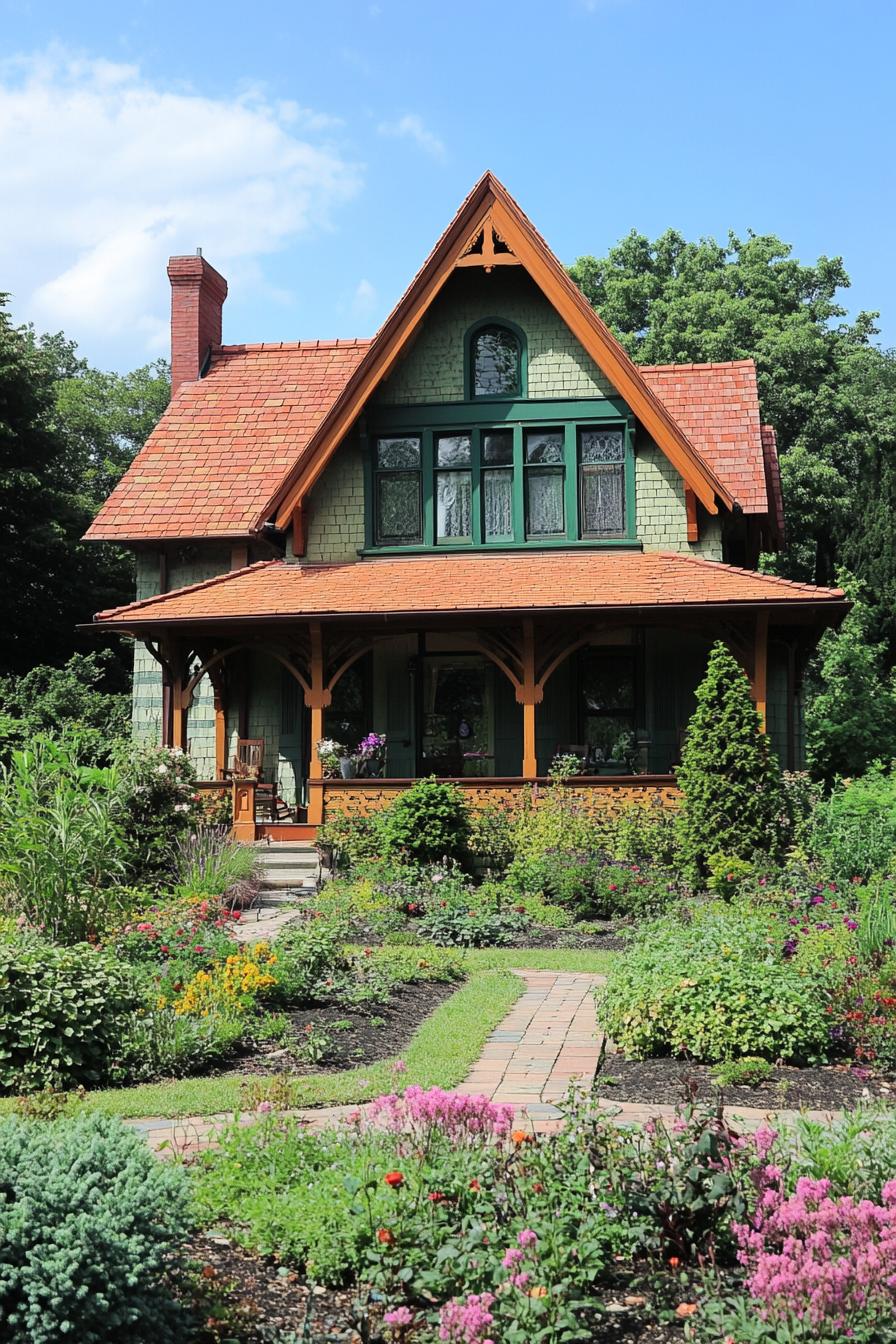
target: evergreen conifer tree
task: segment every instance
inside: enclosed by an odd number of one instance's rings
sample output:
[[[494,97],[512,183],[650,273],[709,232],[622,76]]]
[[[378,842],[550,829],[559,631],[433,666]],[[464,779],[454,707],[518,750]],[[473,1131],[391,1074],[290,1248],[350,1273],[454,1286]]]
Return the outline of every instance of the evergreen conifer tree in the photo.
[[[697,707],[690,721],[677,780],[685,796],[680,819],[683,858],[693,878],[705,872],[707,857],[715,852],[748,860],[757,851],[769,852],[775,848],[781,800],[779,767],[767,735],[763,732],[747,676],[723,642],[717,641],[711,650],[706,673],[696,693]]]

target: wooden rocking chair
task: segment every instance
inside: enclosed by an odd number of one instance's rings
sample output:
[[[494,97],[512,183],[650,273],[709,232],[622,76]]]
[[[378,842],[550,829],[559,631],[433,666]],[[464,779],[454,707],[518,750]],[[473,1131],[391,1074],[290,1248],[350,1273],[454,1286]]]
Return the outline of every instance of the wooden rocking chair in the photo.
[[[241,739],[237,740],[236,751],[232,757],[231,766],[222,772],[225,779],[253,779],[259,782],[263,777],[264,752],[265,744],[264,739]]]

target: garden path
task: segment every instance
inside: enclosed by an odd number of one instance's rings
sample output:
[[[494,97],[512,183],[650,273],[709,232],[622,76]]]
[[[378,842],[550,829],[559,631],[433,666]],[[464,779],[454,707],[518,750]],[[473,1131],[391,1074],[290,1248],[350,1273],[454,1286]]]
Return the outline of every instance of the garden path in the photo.
[[[562,1101],[572,1086],[591,1091],[603,1041],[596,1027],[592,994],[605,978],[598,975],[526,970],[515,970],[527,983],[524,993],[488,1039],[479,1059],[457,1090],[470,1094],[485,1094],[495,1101],[515,1105],[517,1126],[538,1133],[554,1133],[563,1126]],[[146,1118],[127,1122],[144,1134],[153,1150],[188,1155],[215,1144],[217,1132],[233,1121],[230,1115],[175,1119]],[[620,1124],[640,1125],[651,1119],[673,1117],[675,1109],[672,1105],[615,1102],[611,1097],[597,1099]],[[332,1126],[360,1108],[355,1105],[303,1109],[289,1112],[313,1131]],[[755,1129],[775,1114],[779,1120],[793,1120],[798,1113],[729,1106],[725,1115],[746,1129]],[[821,1122],[831,1120],[832,1112],[809,1111],[801,1113]],[[241,1117],[240,1124],[250,1125],[257,1118],[252,1114]]]

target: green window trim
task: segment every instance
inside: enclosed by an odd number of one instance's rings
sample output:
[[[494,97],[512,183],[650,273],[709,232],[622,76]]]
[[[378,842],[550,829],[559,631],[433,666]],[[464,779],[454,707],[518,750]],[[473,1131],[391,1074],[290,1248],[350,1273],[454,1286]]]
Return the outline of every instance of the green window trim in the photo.
[[[365,478],[365,544],[360,554],[411,554],[567,547],[637,547],[633,418],[594,403],[574,404],[592,413],[569,418],[551,414],[552,405],[527,403],[527,415],[515,419],[457,414],[470,407],[455,407],[455,418],[409,419],[407,413],[416,408],[402,408],[402,415],[367,427],[361,436]],[[378,441],[399,436],[420,441],[419,493],[421,506],[422,533],[407,541],[379,540],[377,501],[382,468],[378,468]],[[439,478],[453,471],[438,460],[440,438],[469,439],[469,462],[458,469],[453,483],[463,495],[460,505],[454,500],[455,513],[468,514],[468,541],[455,535],[438,541],[439,505]],[[624,527],[604,533],[585,528],[585,473],[619,465],[620,470]],[[622,457],[606,463],[582,463],[581,438],[591,429],[610,439],[614,430],[622,435]],[[559,478],[559,487],[539,486],[543,516],[563,514],[562,527],[539,532],[530,527],[529,504],[535,480],[543,482],[548,475]],[[484,458],[484,444],[489,435],[512,436],[512,461],[506,454],[489,464]],[[527,460],[527,435],[531,442],[551,436],[549,461]],[[489,530],[489,516],[494,529],[496,517],[507,518],[506,481],[510,473],[510,532]],[[620,484],[609,492],[616,507]],[[492,506],[491,516],[485,513],[489,492]],[[562,441],[562,460],[556,451],[558,438]],[[556,408],[572,409],[572,404],[555,403]],[[458,478],[469,473],[469,485]],[[452,505],[443,503],[443,517]],[[496,493],[498,477],[504,482]]]
[[[518,347],[518,373],[519,385],[516,398],[526,398],[528,394],[528,349],[526,334],[519,326],[505,318],[495,316],[479,320],[469,327],[464,335],[463,359],[464,363],[464,393],[465,401],[481,403],[487,403],[509,400],[506,392],[494,394],[476,394],[474,372],[475,338],[486,328],[503,328],[515,337]]]

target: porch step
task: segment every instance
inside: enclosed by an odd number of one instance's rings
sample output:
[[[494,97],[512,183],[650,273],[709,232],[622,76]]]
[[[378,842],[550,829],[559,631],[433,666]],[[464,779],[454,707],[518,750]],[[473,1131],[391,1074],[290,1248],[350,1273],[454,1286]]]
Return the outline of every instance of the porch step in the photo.
[[[269,844],[265,842],[256,843],[255,848],[263,870],[262,885],[265,889],[290,889],[311,895],[319,889],[321,869],[318,853],[314,846],[306,841],[284,841]]]

